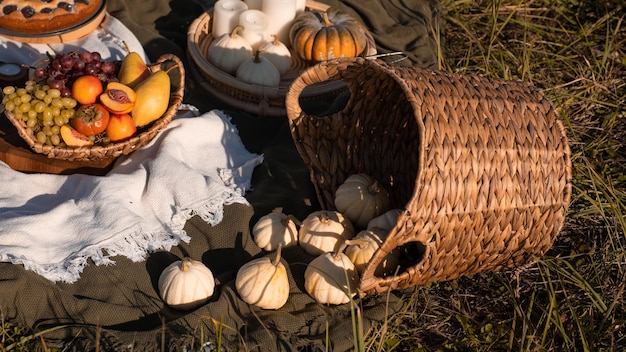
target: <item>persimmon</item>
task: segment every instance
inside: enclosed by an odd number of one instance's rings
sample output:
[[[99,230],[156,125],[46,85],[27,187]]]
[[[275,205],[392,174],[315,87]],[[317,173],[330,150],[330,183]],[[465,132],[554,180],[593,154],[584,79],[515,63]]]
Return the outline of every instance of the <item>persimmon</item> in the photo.
[[[110,117],[109,111],[102,105],[98,103],[93,103],[79,106],[74,116],[70,121],[70,125],[80,133],[87,136],[93,136],[101,133],[105,131],[109,123]]]

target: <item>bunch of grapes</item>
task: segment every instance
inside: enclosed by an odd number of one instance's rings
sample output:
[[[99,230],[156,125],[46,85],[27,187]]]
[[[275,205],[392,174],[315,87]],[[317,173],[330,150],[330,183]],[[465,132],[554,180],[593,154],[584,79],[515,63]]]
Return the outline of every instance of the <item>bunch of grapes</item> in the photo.
[[[22,119],[28,128],[32,129],[34,135],[38,142],[49,145],[62,146],[63,142],[60,136],[60,127],[65,124],[68,124],[70,120],[75,114],[75,108],[77,105],[77,101],[70,97],[63,97],[60,90],[56,88],[52,88],[46,84],[40,84],[33,81],[27,81],[25,87],[21,87],[7,86],[3,88],[3,92],[4,96],[2,100],[6,110],[12,112],[17,119]]]
[[[92,52],[86,51],[76,51],[64,54],[59,52],[54,55],[48,54],[49,60],[45,66],[37,67],[34,71],[34,77],[40,81],[45,81],[50,88],[57,89],[61,92],[61,97],[71,97],[71,85],[76,78],[83,75],[96,75],[104,84],[113,81],[117,81],[117,77],[116,72],[117,68],[115,63],[108,61],[103,61],[100,53],[96,51]]]

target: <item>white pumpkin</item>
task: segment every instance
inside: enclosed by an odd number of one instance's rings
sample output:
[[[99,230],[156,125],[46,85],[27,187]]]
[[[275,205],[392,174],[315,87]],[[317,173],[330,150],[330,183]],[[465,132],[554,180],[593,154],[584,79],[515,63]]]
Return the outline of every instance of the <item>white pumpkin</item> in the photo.
[[[363,173],[351,175],[336,189],[334,202],[336,209],[343,214],[358,228],[365,228],[369,221],[389,210],[390,204],[389,192],[379,184],[379,182],[368,175]]]
[[[227,33],[220,36],[212,41],[207,50],[207,60],[221,70],[229,74],[234,75],[242,63],[254,56],[254,52],[248,41],[238,34],[245,29],[241,26],[236,26],[231,33]]]
[[[278,70],[281,75],[287,72],[291,68],[292,64],[292,59],[291,52],[286,45],[279,40],[277,35],[272,35],[274,39],[268,42],[261,47],[261,55],[269,60]]]
[[[214,277],[210,269],[201,262],[188,258],[184,258],[173,263],[166,267],[159,277],[158,288],[162,299],[170,307],[181,310],[190,310],[198,307],[206,303],[213,296],[215,285]]]
[[[354,228],[350,221],[339,212],[328,210],[320,210],[309,214],[302,222],[298,235],[298,243],[303,250],[308,253],[316,256],[328,252],[335,251],[337,246],[354,236]]]
[[[260,56],[261,51],[257,50],[253,57],[250,58],[243,62],[237,69],[235,76],[239,79],[245,82],[264,86],[277,87],[280,83],[280,74],[277,68],[268,59],[261,55]]]
[[[290,290],[287,272],[285,266],[280,262],[282,244],[279,244],[274,261],[271,261],[269,257],[264,257],[252,260],[242,266],[238,271],[236,276],[235,285],[237,291],[243,300],[248,303],[264,309],[279,309],[287,302]]]
[[[367,265],[386,238],[388,234],[387,230],[380,228],[373,227],[359,232],[345,249],[345,253],[355,266],[360,275],[362,275]],[[383,277],[395,273],[396,270],[400,263],[400,258],[399,251],[394,249],[386,255],[384,259],[377,267],[374,272],[374,276]]]
[[[253,239],[257,246],[267,251],[272,251],[277,249],[280,244],[286,247],[297,244],[298,234],[297,226],[301,223],[293,216],[278,212],[274,212],[263,216],[257,221],[253,227],[252,232]]]
[[[359,279],[358,273],[354,265],[350,260],[343,252],[348,242],[344,242],[337,252],[327,252],[317,257],[310,262],[305,270],[304,279],[305,291],[320,304],[329,304],[336,305],[348,303],[355,295]]]
[[[367,223],[367,228],[380,228],[389,231],[394,228],[397,222],[398,217],[403,210],[397,209],[392,209],[374,218]]]

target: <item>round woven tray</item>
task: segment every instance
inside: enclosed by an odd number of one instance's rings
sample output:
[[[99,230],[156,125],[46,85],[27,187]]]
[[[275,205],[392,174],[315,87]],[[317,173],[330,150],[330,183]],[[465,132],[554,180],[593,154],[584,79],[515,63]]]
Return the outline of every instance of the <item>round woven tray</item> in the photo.
[[[191,68],[195,75],[201,78],[201,83],[204,88],[222,101],[234,107],[250,113],[262,116],[286,116],[285,101],[289,86],[302,71],[310,66],[306,63],[297,59],[297,55],[292,55],[294,63],[291,69],[281,76],[281,81],[278,87],[273,87],[247,83],[240,80],[229,74],[222,71],[207,60],[206,54],[210,45],[214,39],[211,33],[212,24],[211,20],[212,10],[204,13],[195,20],[189,28],[187,38],[187,51],[192,63]],[[340,91],[345,89],[345,85],[341,82],[335,81],[320,82],[300,94],[303,101],[323,100],[336,95]],[[363,55],[376,55],[376,48],[374,39],[367,30],[368,43]],[[315,4],[314,8],[322,10],[328,6],[315,2],[311,2]],[[306,5],[310,8],[309,1]]]
[[[121,142],[113,142],[106,145],[96,145],[88,147],[63,147],[44,144],[38,142],[31,129],[27,128],[25,121],[18,119],[10,112],[6,111],[5,115],[16,128],[19,134],[34,152],[46,155],[50,158],[61,159],[69,161],[93,161],[109,159],[128,154],[148,143],[160,131],[167,125],[176,114],[183,100],[185,72],[182,61],[175,55],[168,54],[160,57],[154,64],[150,65],[150,71],[155,72],[172,68],[168,73],[171,81],[171,92],[169,106],[164,115],[149,125],[140,129],[134,137]]]
[[[322,208],[334,209],[334,191],[352,174],[363,172],[375,178],[390,191],[392,208],[402,210],[395,225],[364,270],[358,289],[361,295],[379,293],[394,289],[448,280],[485,271],[496,271],[532,263],[547,252],[563,226],[571,195],[571,169],[570,152],[565,130],[552,104],[538,89],[523,82],[492,79],[475,75],[463,75],[411,67],[389,65],[379,60],[355,58],[334,60],[317,65],[304,72],[292,85],[286,101],[293,140],[309,171]],[[298,97],[306,86],[330,79],[347,82],[350,98],[341,111],[325,116],[313,116],[299,106]],[[374,271],[396,247],[407,253],[399,274],[377,277]]]

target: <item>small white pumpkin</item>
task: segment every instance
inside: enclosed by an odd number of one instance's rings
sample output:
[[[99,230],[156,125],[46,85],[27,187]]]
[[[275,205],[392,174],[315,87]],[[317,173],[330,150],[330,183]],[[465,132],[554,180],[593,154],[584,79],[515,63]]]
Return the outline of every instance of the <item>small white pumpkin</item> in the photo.
[[[273,34],[273,40],[268,42],[261,47],[261,55],[267,58],[278,70],[281,75],[288,71],[292,65],[292,59],[291,52],[286,45],[279,40],[277,35]]]
[[[390,204],[389,192],[379,184],[379,182],[368,175],[363,173],[350,175],[335,191],[335,206],[338,211],[342,213],[358,228],[365,228],[369,221],[389,210]]]
[[[337,246],[344,242],[344,241],[353,237],[355,233],[354,228],[350,221],[339,212],[330,210],[319,210],[308,215],[303,221],[298,234],[298,242],[301,248],[309,254],[316,256],[328,252],[335,251]]]
[[[350,241],[345,241],[336,252],[327,252],[317,257],[310,262],[305,270],[304,279],[305,291],[320,304],[329,304],[336,305],[348,303],[352,297],[356,296],[356,291],[359,279],[358,273],[354,265],[343,251]]]
[[[380,228],[373,227],[359,232],[345,249],[345,253],[355,266],[360,275],[362,275],[368,263],[384,241],[388,234],[387,230]],[[386,255],[384,259],[377,267],[374,272],[374,276],[383,277],[395,272],[400,263],[400,256],[398,251],[394,249]]]
[[[269,257],[264,257],[252,260],[242,266],[238,271],[236,276],[235,285],[237,291],[243,300],[248,303],[259,307],[263,309],[279,309],[287,302],[290,290],[287,272],[285,266],[280,262],[282,244],[279,244],[274,261],[271,261]]]
[[[374,218],[367,224],[367,228],[380,228],[389,231],[394,228],[397,222],[398,217],[403,210],[397,209],[392,209]]]
[[[280,212],[274,212],[263,216],[257,221],[253,227],[252,232],[253,239],[257,246],[267,251],[272,251],[277,249],[280,243],[285,247],[297,244],[298,234],[297,226],[301,224],[294,216],[285,214]]]
[[[261,55],[261,51],[257,50],[253,57],[250,58],[243,62],[237,69],[235,76],[239,79],[245,82],[264,86],[277,87],[280,83],[280,73],[274,64],[270,62],[267,58]]]
[[[208,301],[214,293],[215,283],[214,277],[211,270],[201,262],[188,258],[184,258],[174,262],[164,269],[159,278],[158,287],[161,297],[166,304],[173,308],[181,310],[190,310],[199,307]]]
[[[236,26],[231,32],[221,35],[212,42],[207,50],[207,60],[221,70],[229,74],[234,75],[242,63],[254,56],[254,52],[248,41],[239,34],[241,31],[245,30],[243,26]]]

